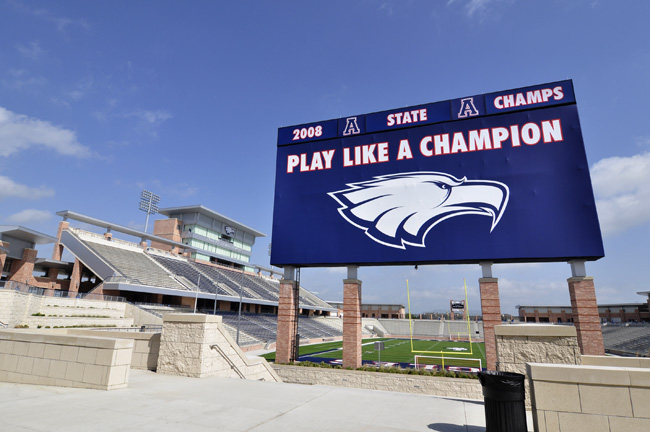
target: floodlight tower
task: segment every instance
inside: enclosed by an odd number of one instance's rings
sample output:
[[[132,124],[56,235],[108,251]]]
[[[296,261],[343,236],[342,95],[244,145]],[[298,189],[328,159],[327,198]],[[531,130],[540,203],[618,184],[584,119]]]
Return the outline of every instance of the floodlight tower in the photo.
[[[147,232],[148,225],[149,215],[158,213],[158,205],[160,201],[160,197],[152,192],[146,190],[142,190],[139,209],[147,213],[145,226],[144,231]]]

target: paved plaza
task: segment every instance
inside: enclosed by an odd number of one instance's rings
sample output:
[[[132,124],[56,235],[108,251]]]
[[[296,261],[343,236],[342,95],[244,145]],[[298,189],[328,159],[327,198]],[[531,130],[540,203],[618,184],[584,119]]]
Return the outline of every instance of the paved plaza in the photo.
[[[128,389],[108,391],[0,383],[0,430],[4,432],[52,432],[119,431],[158,432],[173,431],[192,432],[215,431],[334,431],[338,432],[353,431],[394,432],[398,431],[483,432],[485,427],[483,402],[392,392],[241,380],[224,378],[205,378],[201,379],[162,375],[147,371],[131,370]],[[533,429],[529,418],[528,429]]]

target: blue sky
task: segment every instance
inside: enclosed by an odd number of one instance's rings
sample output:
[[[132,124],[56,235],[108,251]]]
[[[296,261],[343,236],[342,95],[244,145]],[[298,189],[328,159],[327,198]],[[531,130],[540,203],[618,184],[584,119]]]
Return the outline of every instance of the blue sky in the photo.
[[[107,1],[101,2],[0,0],[0,224],[19,224],[54,236],[59,219],[54,212],[67,209],[143,230],[145,214],[137,210],[140,191],[145,188],[162,196],[161,207],[202,204],[269,235],[256,243],[253,262],[267,266],[272,222],[277,127],[395,108],[566,79],[573,79],[604,240],[606,258],[587,264],[587,273],[594,277],[599,303],[645,301],[635,292],[649,290],[646,268],[650,260],[650,109],[650,46],[646,28],[650,5],[647,1],[516,1],[512,0],[430,1],[385,0],[307,1]],[[415,312],[446,309],[449,299],[463,297],[463,279],[467,280],[470,308],[477,311],[479,265],[360,268],[364,302],[406,303],[405,279],[409,280],[412,307]],[[494,276],[499,278],[503,313],[514,313],[516,304],[568,304],[568,263],[494,265]],[[303,269],[302,284],[327,300],[341,300],[345,269]]]

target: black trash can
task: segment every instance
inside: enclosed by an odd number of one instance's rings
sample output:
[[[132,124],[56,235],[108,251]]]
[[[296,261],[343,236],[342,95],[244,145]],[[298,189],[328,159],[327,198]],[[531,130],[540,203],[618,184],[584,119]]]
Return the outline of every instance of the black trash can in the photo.
[[[524,384],[525,376],[521,374],[508,372],[486,371],[478,373],[478,377],[481,384],[484,397],[484,404],[486,423],[486,432],[527,432],[525,404],[525,389]]]

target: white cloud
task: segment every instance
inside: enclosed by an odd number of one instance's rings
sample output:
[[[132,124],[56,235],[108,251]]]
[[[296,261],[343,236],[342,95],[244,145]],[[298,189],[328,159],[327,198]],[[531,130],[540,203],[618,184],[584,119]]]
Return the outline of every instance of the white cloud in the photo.
[[[0,106],[0,156],[9,156],[27,148],[35,146],[42,146],[53,150],[60,154],[81,157],[86,157],[90,155],[90,150],[78,142],[75,132],[52,124],[49,122],[14,113]]]
[[[153,126],[162,124],[163,122],[172,117],[171,114],[164,110],[158,110],[154,111],[148,110],[137,110],[126,114],[125,117],[134,117],[140,120],[145,123]]]
[[[38,9],[30,8],[21,2],[11,1],[9,2],[18,10],[40,17],[54,24],[60,32],[65,32],[68,26],[78,26],[87,30],[91,27],[86,20],[82,18],[77,19],[54,15],[46,9]]]
[[[387,2],[383,2],[379,7],[378,10],[385,13],[389,16],[392,16],[393,14],[393,5]]]
[[[638,137],[635,139],[635,143],[638,147],[645,148],[650,148],[650,136],[640,136],[642,137]]]
[[[35,61],[39,59],[44,52],[44,51],[40,46],[40,42],[37,40],[31,42],[27,45],[19,44],[16,45],[16,49],[20,52],[21,55]]]
[[[50,197],[54,195],[54,191],[46,187],[34,188],[19,184],[5,176],[0,176],[0,200],[11,197],[33,199],[37,199],[45,197]]]
[[[157,137],[157,129],[167,120],[173,117],[170,113],[164,110],[144,110],[140,109],[122,114],[122,117],[129,118],[135,118],[137,121],[136,130],[141,133],[147,134],[153,137]]]
[[[46,78],[35,76],[31,76],[28,71],[21,69],[9,69],[7,72],[10,78],[1,80],[2,84],[7,87],[18,90],[29,89],[33,89],[44,86],[46,83]]]
[[[570,304],[569,292],[567,283],[559,280],[517,280],[500,277],[498,281],[499,289],[499,297],[501,309],[501,313],[516,314],[517,312],[516,305],[566,305]]]
[[[601,227],[604,235],[618,233],[634,227],[642,225],[650,221],[650,152],[628,157],[614,157],[603,159],[595,164],[591,169],[592,180]]]
[[[470,18],[477,17],[482,20],[487,16],[497,10],[497,4],[502,3],[507,3],[509,4],[513,2],[513,0],[470,0],[465,2],[461,2],[466,13]],[[447,7],[457,2],[454,0],[448,0]]]
[[[38,223],[47,221],[51,219],[52,215],[49,211],[46,211],[34,209],[26,209],[7,217],[6,221],[13,224],[24,225]]]

